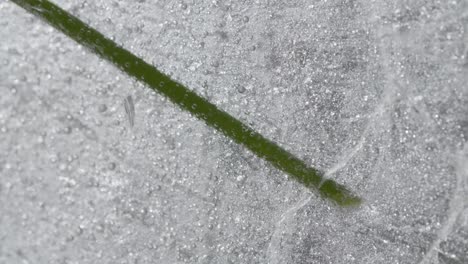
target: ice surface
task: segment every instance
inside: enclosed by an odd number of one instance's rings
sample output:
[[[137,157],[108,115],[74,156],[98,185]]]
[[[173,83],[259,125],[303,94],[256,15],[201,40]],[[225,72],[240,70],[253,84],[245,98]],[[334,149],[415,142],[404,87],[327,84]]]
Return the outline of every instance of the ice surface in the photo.
[[[0,1],[0,248],[0,263],[466,263],[468,259],[468,79],[468,1],[348,1],[344,0],[302,1],[141,1],[73,1],[55,2],[220,107],[362,196],[366,200],[361,208],[353,210],[340,209],[319,198],[243,148],[231,142],[188,114],[8,1]],[[128,98],[132,98],[134,113],[129,108]]]

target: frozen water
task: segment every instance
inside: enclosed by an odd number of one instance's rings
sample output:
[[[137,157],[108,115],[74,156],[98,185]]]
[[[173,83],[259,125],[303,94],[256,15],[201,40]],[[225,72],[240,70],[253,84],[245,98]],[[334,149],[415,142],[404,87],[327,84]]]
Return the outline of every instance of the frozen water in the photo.
[[[61,6],[228,112],[362,196],[365,201],[361,208],[353,210],[340,209],[319,198],[269,165],[89,52],[9,1],[0,1],[0,249],[0,263],[466,263],[468,259],[468,56],[468,1],[354,1],[350,0],[294,1],[267,0],[247,1],[73,1],[55,1]]]

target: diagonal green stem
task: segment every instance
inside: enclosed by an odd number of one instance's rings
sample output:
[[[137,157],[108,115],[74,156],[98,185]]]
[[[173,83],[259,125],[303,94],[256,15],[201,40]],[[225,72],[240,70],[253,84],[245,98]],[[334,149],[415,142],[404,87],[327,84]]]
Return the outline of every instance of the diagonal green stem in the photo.
[[[159,71],[154,67],[134,55],[86,24],[51,2],[44,0],[12,0],[12,1],[45,21],[80,44],[85,46],[95,53],[112,63],[126,73],[145,83],[154,90],[162,94],[183,109],[188,111],[195,116],[203,120],[210,126],[218,130],[236,142],[242,144],[258,156],[268,161],[277,168],[285,172],[307,187],[318,191],[323,197],[328,198],[340,205],[345,206],[359,205],[362,199],[354,195],[343,186],[330,179],[324,179],[315,169],[308,166],[302,161],[279,146],[261,135],[227,113],[219,109],[211,103]]]

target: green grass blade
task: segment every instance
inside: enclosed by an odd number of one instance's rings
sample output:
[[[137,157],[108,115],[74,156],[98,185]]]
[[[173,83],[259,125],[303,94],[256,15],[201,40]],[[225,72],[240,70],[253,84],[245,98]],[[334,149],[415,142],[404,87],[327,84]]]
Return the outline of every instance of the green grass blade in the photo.
[[[151,88],[170,99],[175,104],[202,120],[236,142],[243,145],[260,157],[268,161],[277,168],[283,171],[310,189],[318,191],[320,195],[333,201],[342,206],[349,206],[361,204],[361,199],[350,192],[343,186],[329,179],[324,179],[318,171],[308,166],[302,161],[279,146],[261,135],[227,113],[219,109],[214,105],[161,72],[151,65],[134,55],[86,24],[51,2],[44,0],[10,0],[31,13],[39,17],[66,35],[113,64],[129,75],[145,83]]]

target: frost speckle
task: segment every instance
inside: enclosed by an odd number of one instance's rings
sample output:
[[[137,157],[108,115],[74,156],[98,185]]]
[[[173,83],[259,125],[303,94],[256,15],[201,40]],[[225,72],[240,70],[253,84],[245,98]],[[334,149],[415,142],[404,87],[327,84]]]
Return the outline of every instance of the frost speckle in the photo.
[[[339,209],[324,201],[249,152],[225,138],[177,107],[7,1],[0,2],[0,86],[5,88],[0,101],[0,263],[155,263],[258,263],[465,263],[468,242],[467,177],[468,100],[467,79],[468,4],[464,1],[350,1],[346,0],[308,1],[137,1],[60,1],[55,2],[117,42],[293,153],[337,181],[345,184],[362,196],[365,202],[361,209],[349,210]]]

